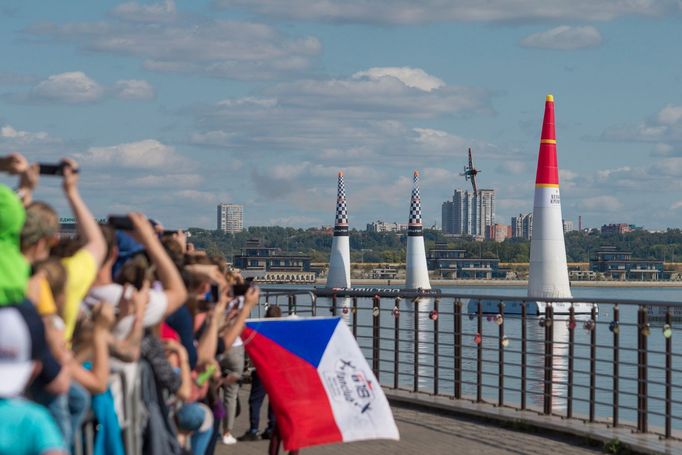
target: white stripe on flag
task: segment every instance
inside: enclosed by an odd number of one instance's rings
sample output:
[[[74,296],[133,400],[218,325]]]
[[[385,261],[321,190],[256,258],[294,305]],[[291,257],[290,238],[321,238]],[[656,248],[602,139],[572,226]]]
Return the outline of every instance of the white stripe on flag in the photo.
[[[371,439],[399,439],[399,433],[387,400],[379,384],[371,370],[350,330],[344,322],[340,321],[330,339],[319,365],[318,370],[328,396],[337,425],[342,434],[344,442]]]

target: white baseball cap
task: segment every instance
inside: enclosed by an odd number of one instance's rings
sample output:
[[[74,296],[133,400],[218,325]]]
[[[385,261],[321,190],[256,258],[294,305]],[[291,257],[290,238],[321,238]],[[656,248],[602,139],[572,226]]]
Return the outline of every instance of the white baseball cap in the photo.
[[[21,394],[29,382],[33,368],[33,363],[31,359],[31,336],[27,325],[17,309],[10,307],[0,308],[0,397],[13,397]]]

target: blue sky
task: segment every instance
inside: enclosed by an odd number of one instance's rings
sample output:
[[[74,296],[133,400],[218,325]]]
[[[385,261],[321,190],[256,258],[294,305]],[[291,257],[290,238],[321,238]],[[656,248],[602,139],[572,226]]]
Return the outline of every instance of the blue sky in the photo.
[[[19,149],[32,160],[55,161],[68,154],[82,162],[83,193],[98,216],[138,209],[172,227],[214,227],[215,205],[220,201],[244,204],[246,225],[316,226],[333,224],[337,170],[345,169],[351,226],[361,228],[371,220],[407,222],[412,169],[421,170],[424,222],[440,224],[440,204],[466,183],[460,175],[468,146],[474,150],[481,186],[497,189],[496,222],[507,223],[512,215],[532,210],[533,183],[545,94],[555,94],[563,216],[575,222],[580,214],[588,227],[620,221],[654,229],[682,226],[682,62],[677,58],[681,12],[677,2],[650,0],[559,1],[393,0],[239,0],[140,2],[54,2],[5,0],[0,7],[0,153]],[[51,201],[66,215],[67,209],[58,196],[58,182],[43,179],[38,197]]]

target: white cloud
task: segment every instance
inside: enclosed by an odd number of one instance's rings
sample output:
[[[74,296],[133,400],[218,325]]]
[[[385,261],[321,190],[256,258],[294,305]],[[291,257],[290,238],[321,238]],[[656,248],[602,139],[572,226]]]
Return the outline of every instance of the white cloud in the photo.
[[[679,123],[682,118],[682,106],[678,106],[668,105],[663,108],[659,112],[656,117],[658,122],[663,125],[675,125]]]
[[[122,99],[133,100],[149,100],[155,98],[155,93],[154,89],[150,83],[144,80],[120,80],[115,83],[114,89],[116,96]]]
[[[580,206],[586,210],[598,212],[614,212],[620,210],[623,206],[619,199],[613,196],[605,195],[600,196],[595,196],[582,199]]]
[[[174,193],[177,196],[181,198],[190,200],[199,203],[212,204],[218,202],[218,195],[210,192],[194,190],[181,190]],[[226,199],[230,199],[228,198],[221,198],[221,200]]]
[[[196,174],[187,174],[180,173],[176,174],[148,175],[133,178],[129,180],[129,184],[134,187],[155,188],[188,188],[195,187],[201,184],[203,180],[203,176]]]
[[[385,77],[393,77],[399,80],[405,85],[409,87],[418,89],[429,92],[445,85],[443,81],[436,77],[430,75],[420,68],[400,67],[375,67],[367,70],[355,73],[352,77],[354,79],[360,79],[367,78],[372,80],[376,80]]]
[[[10,140],[16,143],[22,143],[43,142],[49,139],[49,135],[45,132],[32,132],[17,130],[9,125],[0,126],[0,140]]]
[[[576,179],[579,175],[579,174],[570,170],[564,169],[560,169],[559,172],[559,176],[561,181],[571,181]]]
[[[525,173],[528,171],[528,163],[524,161],[513,160],[509,160],[501,163],[498,169],[499,171],[510,174],[517,175]],[[561,169],[560,171],[560,178],[561,176]]]
[[[107,97],[115,96],[125,100],[149,100],[155,98],[155,92],[150,83],[144,80],[120,80],[111,86],[101,84],[79,70],[52,75],[38,83],[27,92],[10,94],[6,97],[11,101],[19,103],[58,104],[69,104],[73,105],[94,103],[101,101]]]
[[[438,79],[424,73],[425,79],[419,82],[413,79],[408,83],[397,77],[388,75],[369,78],[358,78],[357,74],[349,79],[303,80],[280,84],[266,91],[277,98],[278,105],[282,106],[322,110],[348,111],[362,115],[371,115],[381,111],[395,117],[402,114],[429,116],[448,113],[471,112],[490,112],[490,94],[485,90],[472,87],[443,85],[435,86],[433,82],[429,83],[426,79]],[[420,84],[421,88],[415,88],[414,84]]]
[[[663,143],[659,143],[654,146],[652,153],[653,156],[662,156],[660,157],[668,156],[672,155],[674,153],[675,149],[672,145]]]
[[[612,176],[620,174],[629,173],[632,169],[628,166],[618,167],[618,168],[598,170],[596,173],[597,178],[600,180],[606,180]]]
[[[268,152],[283,151],[300,154],[311,153],[324,160],[335,160],[341,165],[346,165],[355,158],[366,162],[379,163],[387,157],[440,157],[454,153],[465,153],[468,146],[474,147],[487,154],[498,153],[496,147],[484,142],[463,138],[448,132],[428,127],[428,119],[451,114],[492,113],[490,93],[475,87],[451,86],[439,81],[440,86],[429,91],[409,86],[399,78],[387,75],[374,78],[341,78],[322,80],[303,80],[278,84],[250,97],[227,99],[212,105],[195,106],[193,112],[198,131],[190,135],[190,141],[196,145],[235,151],[247,150],[265,157]],[[426,79],[441,80],[422,72]],[[410,127],[409,123],[419,123],[419,127]]]
[[[191,164],[189,160],[178,154],[174,147],[163,144],[157,140],[149,139],[142,141],[127,143],[106,147],[91,147],[85,153],[77,154],[76,158],[87,164],[95,166],[118,166],[127,168],[148,169],[162,169],[176,168],[182,166],[184,170]]]
[[[239,7],[265,15],[301,20],[340,22],[411,24],[460,21],[467,22],[561,20],[610,20],[620,17],[632,15],[661,17],[666,14],[675,14],[679,11],[677,2],[669,0],[575,0],[571,1],[557,0],[523,0],[519,1],[497,0],[421,0],[417,3],[413,0],[291,0],[284,2],[280,0],[214,0],[217,5],[227,8]]]
[[[52,136],[46,132],[42,131],[26,131],[17,129],[11,125],[5,124],[0,127],[0,153],[6,153],[16,151],[23,153],[29,160],[44,159],[56,159],[55,155],[56,149],[63,147],[64,141],[60,138]]]
[[[153,11],[136,3],[128,3],[113,12],[115,19],[107,21],[70,23],[66,24],[44,23],[29,26],[28,33],[54,41],[74,42],[84,50],[131,56],[141,59],[145,68],[153,71],[192,73],[246,80],[275,78],[287,74],[308,71],[313,60],[321,51],[321,42],[313,36],[291,37],[266,24],[234,20],[215,20],[194,15],[163,12],[168,10],[167,5],[159,6]],[[140,21],[131,20],[136,16],[140,17]]]
[[[521,45],[526,47],[567,50],[595,47],[601,44],[602,38],[598,30],[592,26],[578,26],[574,27],[563,25],[549,30],[532,34],[526,37],[521,40]]]
[[[30,91],[28,96],[31,101],[46,102],[53,102],[69,104],[76,104],[91,103],[99,100],[104,95],[104,88],[84,73],[80,71],[76,71],[52,75],[39,83]]]
[[[608,140],[625,141],[656,142],[658,150],[662,147],[670,147],[670,143],[682,143],[682,106],[676,105],[667,105],[654,115],[648,118],[635,125],[627,125],[610,127],[602,133],[602,138]]]
[[[174,0],[166,0],[162,3],[142,4],[135,2],[127,2],[119,5],[111,12],[114,16],[128,21],[139,22],[160,22],[173,20],[176,16],[176,8]]]

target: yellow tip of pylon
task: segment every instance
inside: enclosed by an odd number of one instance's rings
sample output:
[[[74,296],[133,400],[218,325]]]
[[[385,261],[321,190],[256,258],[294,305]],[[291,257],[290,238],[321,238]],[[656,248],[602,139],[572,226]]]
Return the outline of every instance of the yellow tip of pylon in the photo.
[[[554,98],[552,94],[548,94],[546,97],[546,101],[550,102],[554,102]]]

